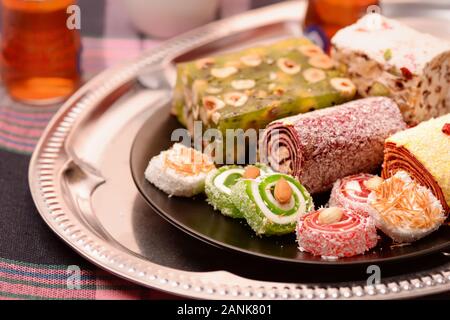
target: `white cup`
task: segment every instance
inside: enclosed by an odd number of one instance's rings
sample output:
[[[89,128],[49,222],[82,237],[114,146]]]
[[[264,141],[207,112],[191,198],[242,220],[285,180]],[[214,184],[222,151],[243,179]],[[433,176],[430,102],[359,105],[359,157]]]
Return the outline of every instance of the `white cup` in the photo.
[[[216,16],[219,4],[219,0],[123,0],[131,21],[136,29],[148,35],[161,38],[168,38],[212,21]]]

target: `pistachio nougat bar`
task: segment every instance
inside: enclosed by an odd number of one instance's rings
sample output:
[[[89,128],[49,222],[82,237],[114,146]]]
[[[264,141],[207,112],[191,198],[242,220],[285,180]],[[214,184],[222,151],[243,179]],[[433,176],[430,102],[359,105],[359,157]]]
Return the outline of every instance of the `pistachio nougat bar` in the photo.
[[[262,129],[273,120],[342,103],[353,98],[356,90],[354,85],[321,49],[305,38],[285,39],[271,45],[255,47],[240,51],[178,64],[177,69],[177,78],[172,113],[193,133],[194,121],[201,120],[204,128],[217,128],[223,132],[227,129]]]

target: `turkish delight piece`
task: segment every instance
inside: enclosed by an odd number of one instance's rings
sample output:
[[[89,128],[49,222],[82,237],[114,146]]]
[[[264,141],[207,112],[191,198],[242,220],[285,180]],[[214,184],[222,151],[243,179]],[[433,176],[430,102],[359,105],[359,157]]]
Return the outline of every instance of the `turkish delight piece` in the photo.
[[[203,58],[195,61],[177,64],[177,79],[173,103],[172,112],[192,133],[195,121],[200,119],[206,128],[219,128],[223,133],[227,129],[261,129],[274,120],[288,116],[328,107],[352,99],[356,91],[355,86],[326,54],[306,38],[286,39],[270,45],[255,47],[232,53]]]
[[[356,86],[359,94],[364,97],[382,95],[391,97],[398,104],[406,122],[413,125],[425,120],[450,112],[450,42],[417,31],[394,20],[375,14],[368,14],[354,24],[339,31],[332,39],[332,57],[347,67],[347,73]]]

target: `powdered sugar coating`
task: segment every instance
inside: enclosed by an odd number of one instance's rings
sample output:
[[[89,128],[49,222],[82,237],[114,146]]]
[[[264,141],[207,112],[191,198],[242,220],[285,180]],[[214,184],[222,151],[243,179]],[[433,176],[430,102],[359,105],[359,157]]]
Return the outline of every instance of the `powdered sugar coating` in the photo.
[[[335,206],[347,208],[354,211],[363,216],[368,217],[369,215],[370,207],[367,201],[370,191],[364,186],[364,182],[376,176],[369,174],[363,173],[346,177],[342,179],[337,180],[334,184],[331,193],[329,203],[330,206]],[[353,196],[345,192],[349,188],[348,186],[353,183],[357,183],[362,190],[361,195]]]
[[[364,172],[372,172],[380,165],[383,159],[383,148],[384,140],[395,132],[405,129],[406,125],[397,106],[391,99],[384,97],[374,97],[353,101],[334,107],[286,118],[272,122],[266,129],[261,139],[261,156],[263,161],[268,163],[274,170],[294,175],[312,193],[322,192],[330,189],[335,181],[348,175]]]
[[[412,179],[407,172],[400,170],[393,176],[385,180],[377,189],[370,193],[368,200],[370,207],[369,214],[378,228],[395,241],[400,243],[405,242],[412,242],[424,237],[438,229],[446,218],[443,207],[439,201],[428,188],[424,187]]]
[[[298,243],[300,251],[306,251],[316,256],[329,257],[350,257],[355,255],[362,254],[376,246],[378,239],[375,227],[372,220],[365,218],[350,210],[345,209],[343,218],[340,222],[328,225],[318,225],[317,218],[323,208],[299,218],[296,230]]]
[[[364,53],[374,60],[382,64],[387,63],[398,68],[406,67],[414,73],[421,73],[425,66],[435,57],[444,52],[450,51],[450,42],[444,39],[440,39],[428,34],[422,33],[411,28],[395,20],[387,18],[383,16],[378,16],[379,20],[379,27],[370,28],[371,22],[375,16],[371,15],[366,15],[354,24],[340,30],[336,34],[331,40],[333,45],[354,51],[364,48]],[[390,57],[386,56],[386,50],[390,50]]]
[[[191,197],[204,191],[206,177],[207,173],[215,168],[211,158],[192,148],[189,148],[179,143],[175,143],[170,149],[163,151],[159,154],[151,159],[145,171],[145,178],[159,189],[171,196]]]

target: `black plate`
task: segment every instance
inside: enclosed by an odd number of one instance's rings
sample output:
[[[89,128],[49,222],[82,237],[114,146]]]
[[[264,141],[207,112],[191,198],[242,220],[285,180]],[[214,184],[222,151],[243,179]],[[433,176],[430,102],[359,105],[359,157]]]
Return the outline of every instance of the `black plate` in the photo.
[[[193,198],[169,197],[144,179],[144,173],[150,159],[172,145],[170,139],[172,131],[181,126],[169,113],[170,107],[166,105],[159,108],[145,123],[138,133],[132,147],[130,159],[133,178],[140,192],[153,209],[170,222],[182,230],[197,238],[213,245],[261,257],[288,262],[314,264],[332,264],[336,265],[355,264],[371,264],[417,257],[439,251],[450,246],[450,230],[449,226],[444,226],[429,236],[412,244],[403,246],[392,246],[392,242],[384,236],[375,249],[363,255],[331,261],[300,252],[297,248],[294,235],[279,237],[259,237],[246,225],[245,221],[228,218],[222,215],[207,204],[203,196]],[[313,198],[316,205],[324,202],[328,195],[322,195]]]

